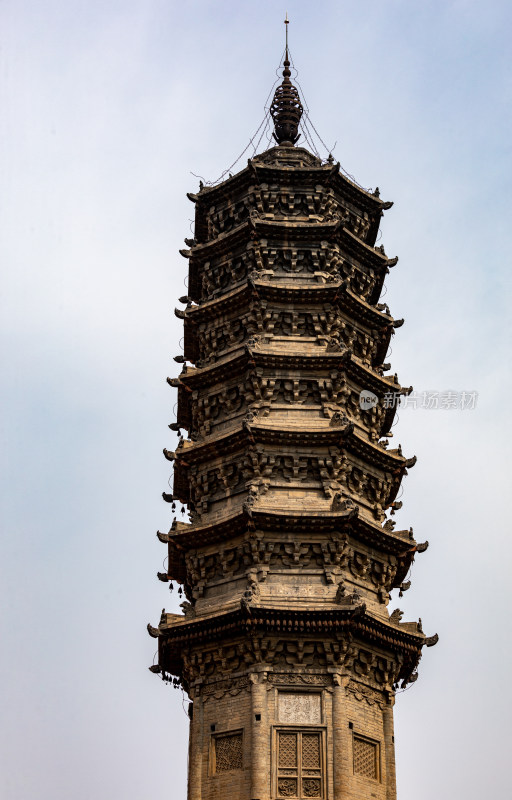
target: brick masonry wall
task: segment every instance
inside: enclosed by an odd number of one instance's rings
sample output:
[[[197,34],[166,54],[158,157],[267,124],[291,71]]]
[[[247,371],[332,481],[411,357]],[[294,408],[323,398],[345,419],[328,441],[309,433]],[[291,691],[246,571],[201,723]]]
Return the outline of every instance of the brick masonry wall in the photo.
[[[201,792],[197,800],[249,800],[251,779],[251,699],[250,688],[245,688],[232,694],[228,693],[218,699],[213,695],[208,696],[203,700],[199,698],[193,705],[202,705],[202,715],[198,714],[196,719],[195,708],[192,728],[197,725],[200,729],[196,740],[200,743],[200,752],[194,754],[194,759],[199,759],[201,766]],[[231,731],[242,731],[243,754],[242,768],[217,772],[214,771],[213,740],[220,734],[225,734]],[[211,726],[215,726],[214,732]]]
[[[282,684],[276,686],[255,673],[250,685],[245,688],[199,697],[195,700],[191,732],[189,800],[268,800],[279,797],[277,791],[276,736],[278,730],[322,731],[324,744],[324,800],[357,800],[373,798],[377,800],[394,800],[394,745],[392,739],[392,723],[386,741],[384,715],[388,713],[392,721],[392,706],[386,706],[384,696],[379,703],[374,696],[369,699],[355,695],[353,683],[349,692],[345,685],[332,687],[332,676],[324,675],[330,685],[313,687],[309,692],[321,696],[321,721],[308,725],[300,720],[296,723],[279,717],[279,692],[305,695],[304,687]],[[232,769],[216,769],[214,751],[223,735],[241,736],[243,752],[240,764]],[[354,737],[360,737],[371,750],[373,743],[377,748],[377,774],[375,778],[359,774],[354,769]],[[221,754],[227,749],[221,745]]]

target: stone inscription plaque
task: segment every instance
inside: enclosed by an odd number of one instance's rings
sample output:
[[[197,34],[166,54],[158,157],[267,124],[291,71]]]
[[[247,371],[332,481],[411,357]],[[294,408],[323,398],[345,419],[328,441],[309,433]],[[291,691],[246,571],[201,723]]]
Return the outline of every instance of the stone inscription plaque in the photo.
[[[320,694],[310,693],[301,693],[279,692],[278,699],[278,710],[279,722],[297,724],[321,724],[321,698]]]

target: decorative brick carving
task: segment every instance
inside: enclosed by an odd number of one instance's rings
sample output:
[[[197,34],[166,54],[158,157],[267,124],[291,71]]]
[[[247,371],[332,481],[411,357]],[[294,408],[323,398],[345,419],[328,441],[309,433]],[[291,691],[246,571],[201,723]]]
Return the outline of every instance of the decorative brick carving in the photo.
[[[191,466],[187,472],[190,499],[196,512],[200,515],[208,513],[212,502],[226,498],[242,491],[256,499],[268,492],[269,488],[290,485],[298,488],[321,489],[326,499],[333,499],[344,487],[352,500],[366,507],[377,521],[382,521],[386,518],[384,509],[388,507],[395,491],[396,477],[391,473],[385,472],[378,466],[368,467],[364,470],[355,463],[352,453],[344,453],[340,447],[328,447],[329,453],[325,455],[317,453],[305,454],[294,452],[290,447],[287,452],[262,447],[249,441],[244,453],[226,457],[225,461],[216,465],[209,463]]]
[[[305,772],[320,769],[321,765],[320,739],[320,735],[317,733],[308,734],[303,732],[302,737],[302,768]]]
[[[278,780],[278,797],[297,797],[297,779],[281,777]]]
[[[366,701],[370,706],[377,705],[382,708],[384,707],[384,702],[382,692],[374,690],[363,684],[357,683],[353,681],[349,681],[346,692],[351,694],[359,701]]]
[[[362,737],[355,735],[353,737],[353,751],[354,773],[374,780],[378,780],[378,743]]]
[[[256,535],[252,535],[244,541],[231,548],[222,546],[214,553],[206,554],[196,551],[190,551],[186,554],[187,582],[190,586],[192,595],[196,598],[203,595],[205,585],[209,582],[246,573],[249,568],[256,568],[259,582],[264,580],[269,569],[301,567],[317,567],[323,571],[328,583],[334,583],[336,575],[349,564],[354,555],[346,535],[332,536],[329,540],[321,542],[309,542],[305,541],[283,542],[276,538],[265,538]]]
[[[211,698],[218,700],[228,694],[233,697],[237,696],[248,689],[250,682],[247,676],[242,678],[225,680],[216,680],[212,683],[207,683],[201,687],[201,696],[206,703]]]
[[[279,768],[296,768],[298,763],[297,742],[297,736],[296,734],[280,732],[278,735],[279,739],[279,757],[278,762]]]
[[[321,780],[316,778],[304,778],[302,782],[303,794],[305,798],[317,798],[321,797]]]
[[[224,203],[219,203],[212,206],[207,215],[208,235],[208,239],[214,239],[223,233],[227,233],[247,219],[250,215],[250,200],[247,198],[242,201],[234,203],[230,200]]]
[[[302,673],[295,674],[291,673],[282,674],[276,673],[270,673],[268,677],[269,683],[288,686],[328,686],[333,682],[329,675],[318,675]]]
[[[253,249],[249,248],[244,252],[230,253],[219,258],[205,261],[201,268],[201,299],[205,301],[210,300],[223,293],[231,290],[245,279],[249,273],[257,267],[256,255]]]
[[[242,769],[243,765],[243,735],[241,731],[236,733],[224,734],[213,737],[215,752],[215,772],[220,772],[238,769]]]

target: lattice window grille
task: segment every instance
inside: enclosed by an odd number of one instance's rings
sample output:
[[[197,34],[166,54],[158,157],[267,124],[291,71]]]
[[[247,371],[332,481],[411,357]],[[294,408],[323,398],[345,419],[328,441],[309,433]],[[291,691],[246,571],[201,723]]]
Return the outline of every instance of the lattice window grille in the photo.
[[[316,770],[320,768],[321,759],[320,752],[320,737],[318,733],[310,734],[303,733],[302,736],[302,766],[303,770]]]
[[[243,741],[242,732],[222,735],[214,737],[215,759],[215,772],[229,771],[230,770],[241,769],[243,765]]]
[[[293,769],[297,767],[297,734],[287,733],[279,733],[279,767]]]
[[[277,798],[324,798],[324,786],[322,743],[322,733],[318,731],[277,731]]]
[[[379,780],[378,747],[378,743],[359,736],[354,735],[353,740],[354,773],[370,779]]]

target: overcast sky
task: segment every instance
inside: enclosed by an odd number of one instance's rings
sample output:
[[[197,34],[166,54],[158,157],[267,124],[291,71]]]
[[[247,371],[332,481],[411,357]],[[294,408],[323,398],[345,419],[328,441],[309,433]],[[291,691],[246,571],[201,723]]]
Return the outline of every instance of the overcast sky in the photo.
[[[418,682],[397,697],[395,709],[399,799],[477,800],[510,795],[510,510],[510,383],[511,57],[512,5],[509,0],[325,0],[321,2],[128,0],[3,0],[0,4],[2,314],[2,621],[0,793],[3,800],[140,800],[185,797],[188,724],[181,695],[149,672],[156,645],[145,633],[146,622],[158,623],[161,607],[176,611],[178,601],[156,577],[166,553],[154,532],[170,527],[170,508],[160,499],[171,472],[161,450],[177,442],[168,428],[176,398],[164,379],[179,372],[171,357],[180,352],[181,326],[172,311],[184,289],[186,262],[177,252],[190,232],[193,208],[184,193],[198,190],[197,174],[214,181],[241,154],[260,123],[282,52],[284,12],[289,10],[291,51],[313,123],[333,155],[364,187],[380,187],[382,198],[396,202],[384,218],[381,243],[401,260],[388,279],[386,299],[394,316],[407,320],[393,340],[391,362],[402,383],[419,391],[478,391],[476,410],[401,410],[394,440],[419,461],[405,481],[399,522],[431,546],[414,564],[411,590],[398,602],[408,620],[421,616],[426,634],[440,633],[440,644],[424,653]],[[232,171],[243,168],[251,148]]]

